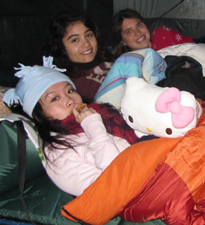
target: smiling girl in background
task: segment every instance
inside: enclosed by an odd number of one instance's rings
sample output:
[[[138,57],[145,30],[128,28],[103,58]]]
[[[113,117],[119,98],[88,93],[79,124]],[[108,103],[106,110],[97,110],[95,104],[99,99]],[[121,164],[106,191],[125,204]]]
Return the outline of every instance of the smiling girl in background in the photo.
[[[145,23],[144,18],[137,11],[128,8],[120,11],[114,15],[113,22],[112,38],[113,42],[113,48],[116,58],[124,53],[132,50],[136,50],[144,48],[151,48],[155,50],[159,50],[165,47],[185,43],[193,43],[193,39],[191,37],[187,37],[170,28],[165,26],[161,26],[155,29],[151,34]]]
[[[45,42],[44,51],[44,55],[54,57],[54,62],[57,67],[67,69],[66,73],[75,85],[77,90],[86,102],[92,102],[95,95],[99,87],[103,81],[111,67],[113,63],[113,59],[112,55],[107,53],[105,49],[102,48],[100,41],[99,32],[97,27],[93,20],[84,14],[69,13],[65,13],[57,17],[52,23],[49,28]]]

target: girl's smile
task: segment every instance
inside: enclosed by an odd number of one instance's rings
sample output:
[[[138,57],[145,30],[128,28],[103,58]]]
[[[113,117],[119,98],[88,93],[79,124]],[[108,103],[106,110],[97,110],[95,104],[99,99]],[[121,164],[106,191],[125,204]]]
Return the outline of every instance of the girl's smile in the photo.
[[[122,38],[122,42],[123,44],[128,46],[131,50],[135,50],[145,48],[151,47],[150,34],[149,30],[148,29],[144,23],[138,19],[134,18],[125,18],[123,21],[122,26],[122,30],[121,34]]]
[[[73,62],[80,63],[88,63],[94,60],[95,57],[97,53],[97,41],[95,36],[93,32],[88,28],[80,21],[79,21],[67,27],[67,32],[62,41],[64,45],[66,53],[71,61]]]

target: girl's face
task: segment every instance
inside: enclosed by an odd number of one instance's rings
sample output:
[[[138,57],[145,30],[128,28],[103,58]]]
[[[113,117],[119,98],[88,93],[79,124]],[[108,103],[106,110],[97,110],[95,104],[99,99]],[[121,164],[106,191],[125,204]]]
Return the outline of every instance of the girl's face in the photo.
[[[93,61],[97,53],[97,41],[95,36],[93,32],[88,28],[80,21],[79,21],[67,27],[67,31],[65,36],[63,37],[62,41],[65,48],[65,50],[69,58],[72,62],[81,63],[88,63]]]
[[[61,120],[65,119],[68,115],[71,115],[73,108],[77,108],[79,105],[83,103],[81,97],[66,80],[55,84],[48,88],[41,97],[39,101],[43,110],[45,116],[52,120],[56,119]]]
[[[122,26],[122,30],[121,34],[122,38],[122,42],[123,44],[128,46],[131,50],[135,50],[145,48],[151,48],[150,33],[148,29],[145,24],[138,19],[136,18],[125,18],[123,21]]]

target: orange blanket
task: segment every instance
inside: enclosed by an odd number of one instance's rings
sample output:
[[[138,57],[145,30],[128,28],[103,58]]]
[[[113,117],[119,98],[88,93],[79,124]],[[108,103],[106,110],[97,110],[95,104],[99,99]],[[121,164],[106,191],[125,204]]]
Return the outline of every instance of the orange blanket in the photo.
[[[197,127],[191,130],[183,137],[174,139],[162,138],[141,142],[131,146],[119,155],[101,175],[97,180],[86,189],[82,195],[62,207],[61,211],[62,215],[69,219],[76,221],[83,221],[89,224],[102,225],[117,215],[119,215],[129,221],[140,222],[160,218],[167,224],[173,224],[177,225],[184,224],[205,224],[205,164],[205,113],[204,111],[198,122]]]

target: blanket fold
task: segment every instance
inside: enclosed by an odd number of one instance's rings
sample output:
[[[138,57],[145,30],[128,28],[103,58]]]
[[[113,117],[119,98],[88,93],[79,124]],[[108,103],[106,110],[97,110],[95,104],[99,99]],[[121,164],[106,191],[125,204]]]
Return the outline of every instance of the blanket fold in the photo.
[[[133,76],[137,77],[142,78],[146,81],[151,84],[155,84],[161,80],[165,78],[165,69],[168,67],[165,61],[155,50],[148,48],[146,49],[142,49],[129,52],[125,53],[116,60],[111,69],[108,73],[105,79],[101,85],[95,97],[95,101],[99,103],[106,103],[108,102],[113,105],[118,109],[120,109],[120,103],[124,93],[126,79]]]

